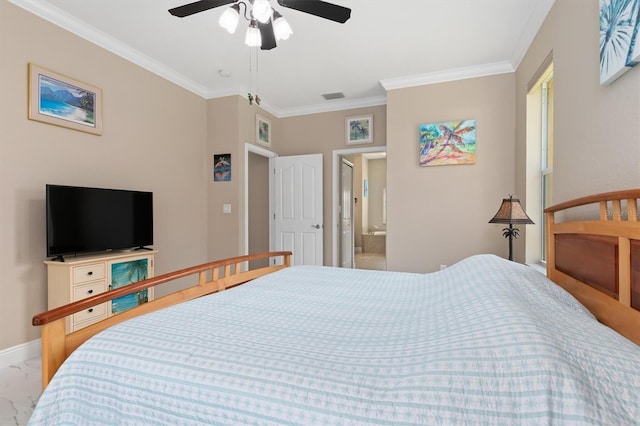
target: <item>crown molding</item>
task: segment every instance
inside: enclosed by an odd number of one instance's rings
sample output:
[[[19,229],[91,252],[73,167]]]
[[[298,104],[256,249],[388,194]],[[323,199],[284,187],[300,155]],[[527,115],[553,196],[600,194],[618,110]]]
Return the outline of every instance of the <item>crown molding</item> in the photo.
[[[213,91],[121,42],[105,33],[90,26],[61,10],[45,2],[38,0],[7,0],[11,3],[29,12],[103,48],[189,91],[206,99],[212,99],[236,95],[244,97],[247,92],[242,86],[230,87],[226,89]],[[524,57],[546,17],[556,0],[539,0],[538,7],[536,7],[514,52],[511,61],[494,63],[389,79],[380,80],[380,83],[386,91],[398,89],[492,75],[514,72]],[[261,107],[278,118],[344,110],[382,105],[386,105],[386,96],[353,100],[336,100],[326,103],[290,108],[279,108],[262,101]]]
[[[185,77],[181,74],[149,57],[101,31],[88,25],[63,11],[47,3],[37,0],[7,0],[11,3],[82,38],[135,64],[204,98],[207,96],[207,88]]]
[[[514,72],[515,68],[507,61],[476,66],[459,68],[442,71],[409,76],[397,78],[381,80],[380,82],[386,91],[425,85],[440,83],[459,80],[507,73]]]

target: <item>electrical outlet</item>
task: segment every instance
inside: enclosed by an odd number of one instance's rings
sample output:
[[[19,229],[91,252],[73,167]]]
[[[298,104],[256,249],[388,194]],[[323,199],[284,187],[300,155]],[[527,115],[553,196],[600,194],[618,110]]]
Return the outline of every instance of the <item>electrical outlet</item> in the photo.
[[[223,204],[223,213],[226,214],[230,214],[232,212],[231,209],[231,204]]]
[[[443,264],[440,265],[440,270],[443,270],[447,268],[447,265]]]

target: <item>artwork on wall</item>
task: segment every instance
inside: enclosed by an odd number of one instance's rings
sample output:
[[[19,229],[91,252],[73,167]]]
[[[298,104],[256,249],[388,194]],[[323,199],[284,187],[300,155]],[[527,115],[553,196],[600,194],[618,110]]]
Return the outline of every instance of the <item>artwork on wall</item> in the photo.
[[[444,122],[428,124],[421,124],[419,131],[419,166],[451,165],[458,164],[475,164],[476,158],[476,120],[462,120],[460,121]]]
[[[638,38],[640,6],[640,0],[600,0],[600,84],[605,85],[610,84],[640,61],[640,44]]]
[[[346,144],[364,144],[373,143],[373,113],[368,115],[353,117],[346,117]]]
[[[28,118],[33,120],[94,134],[98,135],[102,134],[102,96],[101,89],[46,69],[33,64],[29,64],[28,107]]]
[[[266,145],[271,145],[271,125],[270,121],[263,117],[256,115],[256,138],[257,142]]]
[[[114,289],[147,279],[148,267],[148,259],[139,259],[124,262],[114,263],[111,266],[111,284],[110,288]],[[148,290],[144,289],[112,300],[112,313],[116,314],[120,313],[144,303],[148,302]]]
[[[230,153],[226,154],[214,154],[213,158],[214,168],[214,182],[219,181],[231,181],[231,154]]]

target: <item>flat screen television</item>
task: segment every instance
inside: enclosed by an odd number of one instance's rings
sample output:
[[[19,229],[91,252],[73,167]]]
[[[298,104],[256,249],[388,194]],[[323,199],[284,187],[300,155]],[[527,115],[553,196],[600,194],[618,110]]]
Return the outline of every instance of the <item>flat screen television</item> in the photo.
[[[153,244],[153,193],[138,191],[70,186],[46,184],[46,211],[47,257],[55,257],[63,261],[63,255],[73,255],[145,247]]]

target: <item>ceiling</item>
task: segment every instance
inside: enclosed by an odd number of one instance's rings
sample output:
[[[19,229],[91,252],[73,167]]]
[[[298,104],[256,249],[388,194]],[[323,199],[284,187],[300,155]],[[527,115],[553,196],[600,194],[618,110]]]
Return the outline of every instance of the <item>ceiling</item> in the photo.
[[[278,117],[385,104],[387,90],[418,85],[515,71],[555,0],[327,0],[352,9],[351,18],[344,25],[280,6],[273,0],[271,5],[286,18],[293,30],[292,36],[270,52],[252,49],[244,45],[245,22],[242,18],[235,34],[231,35],[218,25],[218,19],[226,7],[220,7],[184,18],[173,17],[166,10],[195,0],[8,0],[13,3],[147,69],[207,99],[236,94],[246,96],[248,92],[259,95],[262,100],[261,106]],[[322,94],[344,92],[345,99],[325,100]]]

